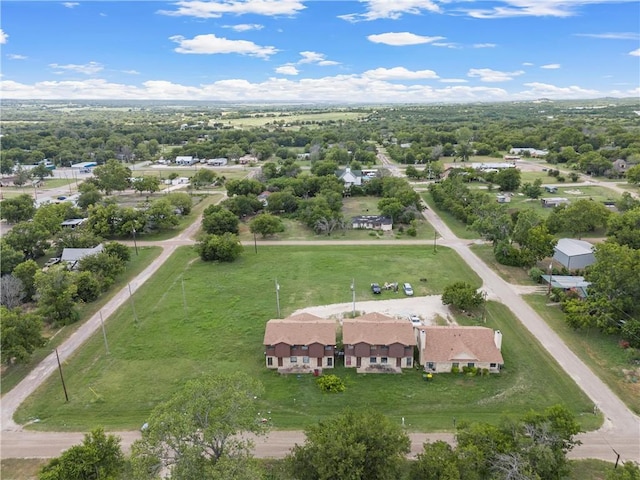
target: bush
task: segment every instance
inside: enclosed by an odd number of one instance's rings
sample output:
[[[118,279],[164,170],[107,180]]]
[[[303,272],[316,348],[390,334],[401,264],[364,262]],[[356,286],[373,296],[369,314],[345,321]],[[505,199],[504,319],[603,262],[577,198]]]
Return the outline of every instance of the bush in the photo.
[[[545,272],[543,270],[537,267],[533,267],[529,270],[528,274],[532,281],[536,283],[541,283],[542,276]]]
[[[316,381],[317,384],[322,391],[328,393],[338,393],[343,392],[347,389],[342,379],[335,375],[327,375],[319,377]]]
[[[452,366],[451,371],[451,373],[456,374],[458,374],[460,370],[459,367],[455,366]]]
[[[416,237],[417,235],[417,231],[415,227],[413,226],[412,226],[408,228],[406,234],[412,237]]]

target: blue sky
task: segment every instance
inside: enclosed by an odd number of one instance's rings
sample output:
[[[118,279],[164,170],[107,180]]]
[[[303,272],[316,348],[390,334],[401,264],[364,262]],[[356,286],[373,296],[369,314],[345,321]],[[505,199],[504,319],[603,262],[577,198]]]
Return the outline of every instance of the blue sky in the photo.
[[[5,99],[67,99],[206,100],[240,102],[332,102],[417,103],[599,98],[603,96],[640,98],[640,3],[636,0],[372,0],[357,1],[251,0],[186,0],[175,2],[84,1],[46,2],[4,0],[0,3],[1,97]]]

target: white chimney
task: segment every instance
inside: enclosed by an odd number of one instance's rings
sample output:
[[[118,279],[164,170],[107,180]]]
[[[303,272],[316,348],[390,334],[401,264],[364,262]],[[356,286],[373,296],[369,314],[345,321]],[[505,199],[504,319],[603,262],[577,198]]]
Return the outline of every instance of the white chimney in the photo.
[[[502,340],[502,335],[500,330],[496,330],[494,333],[494,342],[498,350],[501,350]]]

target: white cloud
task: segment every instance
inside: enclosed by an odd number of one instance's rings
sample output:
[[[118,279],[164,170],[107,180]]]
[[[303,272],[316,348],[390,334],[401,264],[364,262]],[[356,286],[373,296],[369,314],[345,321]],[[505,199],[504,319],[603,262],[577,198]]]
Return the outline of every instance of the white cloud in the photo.
[[[9,36],[1,29],[0,30],[0,44],[6,44]]]
[[[62,5],[67,8],[73,8],[80,5],[78,2],[63,2]]]
[[[299,72],[297,68],[293,65],[283,65],[275,69],[276,73],[284,75],[290,75],[294,76],[299,74]]]
[[[141,73],[135,70],[124,70],[121,72],[126,74],[133,75],[138,75]]]
[[[491,8],[467,9],[463,9],[469,16],[482,19],[491,18],[501,18],[530,16],[543,17],[570,17],[578,14],[580,7],[591,4],[628,3],[635,2],[638,0],[501,0],[504,6],[500,5]]]
[[[468,83],[468,80],[464,79],[452,78],[443,78],[439,80],[442,83]]]
[[[243,32],[253,30],[260,30],[264,28],[264,26],[259,24],[239,24],[235,25],[226,25],[222,27],[225,28],[231,29],[238,32]]]
[[[53,69],[59,74],[67,72],[81,73],[87,75],[92,75],[96,74],[104,69],[103,65],[97,62],[92,61],[88,63],[80,65],[76,64],[70,64],[62,65],[54,63],[48,65]]]
[[[112,83],[102,79],[89,79],[82,81],[45,81],[29,85],[7,80],[0,80],[0,89],[5,99],[110,99],[133,100],[193,100],[251,102],[277,101],[297,103],[319,101],[341,103],[366,103],[374,101],[388,103],[432,103],[437,102],[456,103],[529,100],[543,97],[561,99],[601,98],[605,96],[638,98],[640,88],[607,92],[585,89],[578,86],[560,87],[542,83],[528,83],[523,91],[508,91],[502,88],[466,85],[444,85],[440,88],[422,84],[405,85],[354,74],[311,79],[271,78],[263,82],[253,83],[243,79],[231,79],[195,86],[189,86],[161,80],[148,81],[138,85],[119,83]],[[441,79],[450,83],[455,79]]]
[[[483,69],[475,69],[473,68],[468,71],[467,76],[471,77],[478,78],[483,82],[503,82],[513,80],[514,77],[524,74],[525,72],[521,70],[510,72],[495,71],[495,70],[485,68]]]
[[[12,60],[25,60],[29,57],[23,55],[17,54],[7,54],[7,57]]]
[[[440,36],[422,36],[407,32],[391,32],[387,33],[370,35],[366,38],[373,43],[380,43],[395,46],[426,44],[436,42],[445,38]]]
[[[625,40],[636,40],[640,39],[640,34],[632,32],[610,32],[608,33],[583,34],[579,33],[574,35],[577,36],[602,39]]]
[[[338,18],[351,22],[368,21],[380,19],[399,19],[404,14],[419,15],[426,11],[436,13],[440,12],[440,8],[434,1],[428,0],[365,0],[366,9],[366,13],[355,13],[338,16]]]
[[[189,54],[227,54],[234,53],[244,55],[266,58],[278,52],[277,48],[270,46],[260,46],[250,41],[242,40],[230,40],[222,37],[218,37],[214,34],[208,34],[204,35],[198,35],[191,39],[186,39],[179,34],[168,38],[180,45],[174,50],[178,53]]]
[[[299,52],[302,58],[297,62],[299,64],[314,63],[320,66],[330,66],[339,65],[340,63],[336,61],[326,60],[326,55],[316,52],[308,51]]]
[[[437,79],[438,75],[432,70],[427,70],[411,71],[403,67],[395,67],[390,69],[384,68],[379,68],[372,70],[365,71],[362,75],[363,77],[378,80],[405,80],[428,79]]]
[[[629,51],[629,55],[634,56],[640,56],[640,48],[635,50],[634,50],[630,52]]]
[[[547,64],[545,65],[540,66],[540,68],[545,69],[553,70],[554,69],[560,69],[562,65],[558,64]]]
[[[530,62],[523,62],[522,65],[525,66],[534,66],[534,64]]]
[[[297,0],[220,0],[216,1],[188,0],[183,0],[175,3],[177,10],[159,10],[157,13],[164,15],[175,16],[190,16],[200,18],[218,18],[226,14],[240,15],[247,14],[251,14],[269,16],[291,16],[306,8],[301,1]]]
[[[493,43],[480,43],[479,44],[475,44],[474,43],[473,48],[495,48],[497,45]]]

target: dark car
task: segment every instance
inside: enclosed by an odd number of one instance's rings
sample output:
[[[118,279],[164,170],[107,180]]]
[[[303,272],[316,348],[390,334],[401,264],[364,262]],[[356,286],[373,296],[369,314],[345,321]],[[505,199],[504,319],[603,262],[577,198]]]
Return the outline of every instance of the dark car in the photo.
[[[372,283],[371,285],[371,289],[374,294],[380,294],[381,292],[381,288],[378,283]]]

